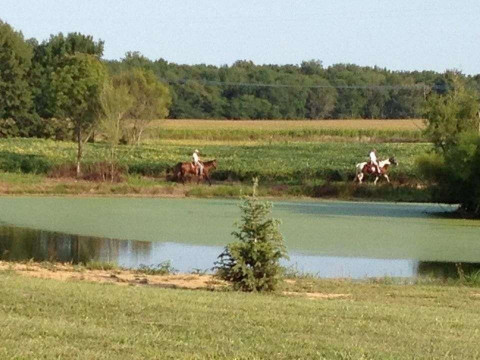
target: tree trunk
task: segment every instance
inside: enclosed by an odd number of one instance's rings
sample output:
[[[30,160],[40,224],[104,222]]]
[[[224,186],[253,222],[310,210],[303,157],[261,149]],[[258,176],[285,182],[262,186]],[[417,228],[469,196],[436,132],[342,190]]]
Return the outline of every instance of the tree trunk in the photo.
[[[77,159],[76,174],[77,178],[79,178],[81,174],[81,161],[83,153],[83,146],[81,134],[81,130],[79,127],[77,130]]]

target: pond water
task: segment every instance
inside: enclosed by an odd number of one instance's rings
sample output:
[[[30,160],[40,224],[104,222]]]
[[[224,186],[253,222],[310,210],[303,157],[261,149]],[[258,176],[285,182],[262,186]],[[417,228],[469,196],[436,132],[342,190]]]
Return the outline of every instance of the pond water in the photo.
[[[225,245],[232,240],[233,223],[240,218],[239,201],[224,200],[116,198],[0,198],[0,221],[5,225],[0,228],[0,256],[6,259],[26,259],[70,261],[98,260],[115,262],[124,267],[154,266],[168,260],[179,271],[209,270]],[[453,208],[430,204],[361,203],[351,202],[312,202],[282,201],[274,203],[273,215],[282,220],[281,231],[284,235],[290,258],[284,265],[295,266],[299,271],[312,273],[322,277],[346,277],[357,278],[383,276],[411,277],[437,268],[450,269],[455,262],[480,263],[480,222],[469,220],[454,220],[434,216]]]

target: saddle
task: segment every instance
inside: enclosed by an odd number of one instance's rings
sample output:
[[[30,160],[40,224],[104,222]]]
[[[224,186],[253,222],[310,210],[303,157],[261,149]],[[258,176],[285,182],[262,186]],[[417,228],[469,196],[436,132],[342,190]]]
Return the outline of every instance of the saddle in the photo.
[[[195,166],[197,165],[193,162],[191,164],[194,170],[196,176],[200,176],[200,168],[199,166]]]
[[[381,175],[381,168],[380,170],[379,168],[380,172],[377,172],[377,167],[370,161],[368,161],[366,165],[365,164],[366,169],[369,174],[377,174]]]

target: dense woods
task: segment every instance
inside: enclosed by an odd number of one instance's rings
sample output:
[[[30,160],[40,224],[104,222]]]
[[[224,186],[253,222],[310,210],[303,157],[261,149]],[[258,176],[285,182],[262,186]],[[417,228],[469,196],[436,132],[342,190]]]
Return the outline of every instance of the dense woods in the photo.
[[[451,86],[448,73],[442,74],[431,71],[396,72],[376,67],[362,67],[351,64],[337,64],[325,68],[319,60],[305,61],[298,65],[256,65],[250,61],[238,61],[231,65],[217,66],[201,64],[197,65],[180,65],[161,59],[153,61],[135,52],[129,52],[121,61],[106,61],[106,65],[112,73],[123,71],[136,67],[141,67],[152,70],[160,80],[169,85],[173,99],[169,118],[234,119],[315,119],[368,118],[386,119],[399,118],[417,118],[422,116],[422,108],[425,100],[431,92],[440,93],[448,92]],[[480,76],[461,76],[469,88],[480,89]]]

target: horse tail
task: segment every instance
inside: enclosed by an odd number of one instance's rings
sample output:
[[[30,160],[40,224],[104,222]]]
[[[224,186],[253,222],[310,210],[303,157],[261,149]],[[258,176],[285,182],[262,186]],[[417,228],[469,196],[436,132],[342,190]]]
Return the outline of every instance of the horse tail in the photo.
[[[356,174],[358,174],[362,172],[363,166],[364,163],[357,163],[356,166]]]

